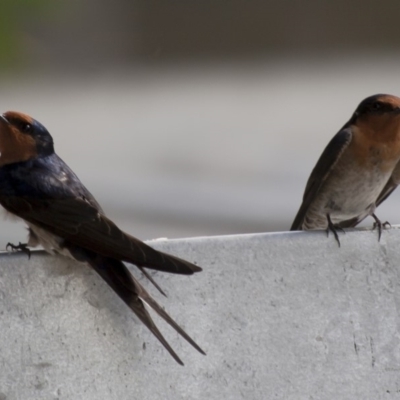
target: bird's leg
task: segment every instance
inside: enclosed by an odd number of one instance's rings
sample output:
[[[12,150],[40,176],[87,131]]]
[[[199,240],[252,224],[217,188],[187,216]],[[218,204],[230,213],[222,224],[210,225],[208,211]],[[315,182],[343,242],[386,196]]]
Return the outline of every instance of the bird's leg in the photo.
[[[28,259],[30,259],[31,253],[30,249],[28,248],[28,244],[19,242],[19,244],[17,245],[15,245],[9,242],[6,246],[6,251],[10,247],[12,251],[20,251],[27,254],[28,255]]]
[[[383,223],[381,222],[377,216],[373,213],[371,216],[373,217],[375,221],[373,225],[373,229],[378,229],[378,241],[380,241],[382,230],[383,227],[384,229],[388,226],[392,227],[391,226],[391,224],[387,221]]]
[[[326,230],[327,234],[328,237],[329,235],[329,231],[332,231],[337,242],[339,247],[340,247],[340,242],[337,231],[338,229],[345,233],[344,229],[338,226],[335,226],[332,222],[329,214],[326,214],[327,220],[328,222],[328,226]]]

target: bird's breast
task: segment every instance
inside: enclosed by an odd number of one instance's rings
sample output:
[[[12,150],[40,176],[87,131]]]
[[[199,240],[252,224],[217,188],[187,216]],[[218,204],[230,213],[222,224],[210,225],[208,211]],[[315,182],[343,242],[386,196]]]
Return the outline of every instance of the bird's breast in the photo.
[[[305,220],[307,229],[323,229],[327,227],[327,222],[326,215],[329,214],[333,223],[338,223],[342,221],[363,215],[365,216],[374,211],[376,201],[383,188],[389,179],[395,166],[394,164],[389,168],[382,168],[382,163],[376,158],[371,158],[369,163],[359,163],[350,150],[340,160],[332,171],[316,196],[310,207]]]

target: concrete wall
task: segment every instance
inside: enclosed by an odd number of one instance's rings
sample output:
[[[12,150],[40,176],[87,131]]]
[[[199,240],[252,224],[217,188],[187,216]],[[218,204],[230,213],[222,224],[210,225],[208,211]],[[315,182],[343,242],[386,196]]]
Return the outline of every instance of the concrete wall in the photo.
[[[338,247],[332,235],[328,238],[323,232],[301,232],[201,238],[150,242],[156,247],[197,262],[205,270],[191,278],[155,273],[154,277],[167,292],[169,298],[164,298],[150,288],[151,292],[207,352],[207,356],[200,355],[157,318],[159,326],[185,363],[184,368],[178,365],[105,284],[88,268],[66,260],[35,253],[30,260],[23,254],[1,254],[0,262],[0,399],[75,399],[301,399],[397,399],[400,386],[400,339],[399,328],[400,290],[400,229],[393,228],[384,232],[379,244],[376,231],[351,231],[340,235],[342,247]]]

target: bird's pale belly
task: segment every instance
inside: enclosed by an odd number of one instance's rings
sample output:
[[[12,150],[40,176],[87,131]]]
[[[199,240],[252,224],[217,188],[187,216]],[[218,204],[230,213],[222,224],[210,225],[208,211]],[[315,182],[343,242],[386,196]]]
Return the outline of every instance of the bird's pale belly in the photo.
[[[62,247],[63,239],[37,226],[26,221],[27,224],[32,231],[34,235],[30,235],[28,241],[28,246],[33,247],[40,245],[44,248],[44,250],[51,254],[60,254],[68,257],[73,258],[68,250]]]
[[[305,229],[324,229],[328,227],[327,217],[328,213],[332,222],[336,224],[342,221],[357,217],[370,215],[374,213],[376,200],[386,183],[390,177],[390,173],[384,174],[377,167],[376,170],[371,170],[367,174],[364,169],[358,170],[354,169],[352,174],[341,171],[330,179],[325,186],[321,188],[319,195],[310,208],[304,221]]]

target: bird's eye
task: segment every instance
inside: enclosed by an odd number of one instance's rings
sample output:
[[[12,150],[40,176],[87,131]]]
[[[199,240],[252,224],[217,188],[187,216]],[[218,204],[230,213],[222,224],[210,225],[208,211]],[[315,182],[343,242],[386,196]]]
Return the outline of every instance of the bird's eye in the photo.
[[[21,131],[25,133],[30,132],[32,127],[31,124],[27,123],[21,123],[20,128]]]
[[[375,110],[380,110],[382,106],[383,105],[379,102],[374,102],[372,105],[372,109]]]

